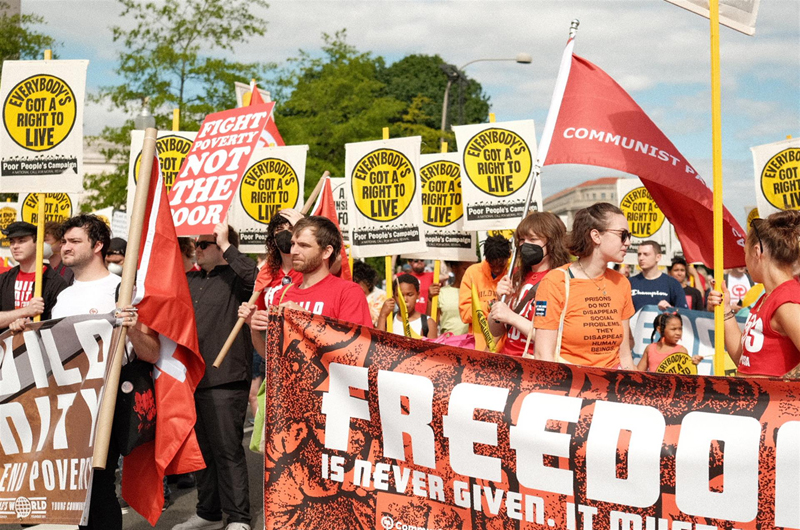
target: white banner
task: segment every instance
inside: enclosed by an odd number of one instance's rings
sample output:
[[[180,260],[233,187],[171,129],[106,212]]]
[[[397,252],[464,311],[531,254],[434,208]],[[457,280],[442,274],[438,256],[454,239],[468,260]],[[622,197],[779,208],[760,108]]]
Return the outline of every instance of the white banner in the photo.
[[[533,167],[537,153],[534,120],[517,121],[457,126],[453,127],[461,156],[461,168],[464,216],[463,229],[472,231],[515,228],[523,218],[523,211],[533,174]],[[541,186],[537,186],[530,209],[541,210],[542,202]]]
[[[346,178],[336,178],[330,177],[330,182],[336,210],[339,224],[345,245],[350,246],[350,230],[348,206],[348,198],[346,182]]]
[[[250,105],[251,89],[249,84],[239,82],[235,82],[236,104],[237,108]],[[270,92],[259,88],[257,88],[262,98],[265,103],[272,101]]]
[[[422,231],[421,183],[419,177],[419,157],[421,137],[411,137],[346,144],[345,177],[347,181],[348,204],[351,233],[351,255],[355,258],[375,257],[425,251],[425,246]]]
[[[773,213],[783,210],[800,210],[800,138],[794,138],[751,148],[754,163],[755,183],[758,212],[763,219]]]
[[[422,190],[421,200],[423,227],[428,252],[411,254],[403,257],[459,261],[477,261],[475,232],[463,231],[463,210],[460,159],[460,152],[446,153],[420,155],[420,178]]]
[[[280,147],[260,148],[254,150],[229,211],[229,223],[238,230],[241,242],[239,249],[243,252],[264,253],[268,226],[271,219],[279,210],[287,208],[301,208],[303,203],[306,161],[308,145]]]
[[[0,130],[0,192],[82,192],[83,162],[83,119],[86,75],[89,61],[83,60],[64,61],[4,61],[0,84],[3,126]]]
[[[635,266],[638,262],[637,255],[639,244],[646,240],[655,240],[662,246],[662,258],[658,264],[663,266],[670,265],[673,256],[682,249],[674,247],[674,241],[678,240],[672,236],[674,231],[663,213],[641,181],[637,178],[617,179],[617,195],[619,207],[625,215],[632,235],[632,239],[623,263]]]
[[[760,0],[719,0],[719,20],[721,24],[750,36],[754,35],[756,21]],[[706,18],[710,18],[709,5],[709,0],[665,0]]]

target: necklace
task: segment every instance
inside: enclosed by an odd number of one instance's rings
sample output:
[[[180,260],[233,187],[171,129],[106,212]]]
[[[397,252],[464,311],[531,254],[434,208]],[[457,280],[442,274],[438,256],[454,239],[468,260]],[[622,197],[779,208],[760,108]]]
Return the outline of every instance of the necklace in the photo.
[[[603,274],[603,287],[601,288],[595,280],[588,275],[585,270],[580,261],[581,260],[578,260],[578,264],[581,269],[581,270],[586,277],[593,283],[598,290],[598,291],[602,291],[603,295],[607,296],[605,280],[605,276]]]

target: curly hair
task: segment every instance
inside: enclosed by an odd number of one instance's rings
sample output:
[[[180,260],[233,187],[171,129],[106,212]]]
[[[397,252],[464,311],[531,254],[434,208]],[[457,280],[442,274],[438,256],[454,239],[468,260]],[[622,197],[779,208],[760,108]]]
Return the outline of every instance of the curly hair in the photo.
[[[111,236],[109,227],[105,222],[98,217],[92,214],[80,214],[66,220],[61,226],[61,237],[63,238],[67,231],[73,228],[81,228],[85,230],[91,246],[94,247],[98,241],[102,243],[101,254],[105,260],[110,244]]]

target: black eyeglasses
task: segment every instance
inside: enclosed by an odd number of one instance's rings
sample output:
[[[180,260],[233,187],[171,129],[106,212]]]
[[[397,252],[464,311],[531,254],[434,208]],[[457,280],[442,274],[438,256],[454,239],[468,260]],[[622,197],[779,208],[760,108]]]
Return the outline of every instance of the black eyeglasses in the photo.
[[[750,225],[753,229],[758,241],[760,249],[763,253],[763,244],[758,231],[757,226],[757,222],[760,222],[759,223],[764,220],[760,218],[753,218],[750,223]]]
[[[208,247],[212,245],[216,245],[216,243],[211,241],[199,241],[196,243],[196,247],[202,249],[200,250],[204,250]]]
[[[623,243],[630,240],[632,236],[632,234],[629,230],[625,229],[608,229],[604,231],[615,233],[618,235]]]

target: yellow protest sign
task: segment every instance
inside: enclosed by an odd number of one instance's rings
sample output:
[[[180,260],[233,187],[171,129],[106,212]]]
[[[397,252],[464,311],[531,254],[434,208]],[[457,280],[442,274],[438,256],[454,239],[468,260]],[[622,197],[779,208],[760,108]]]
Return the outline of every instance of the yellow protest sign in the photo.
[[[244,175],[240,189],[240,201],[246,213],[254,220],[264,223],[268,223],[275,213],[282,209],[295,207],[300,192],[299,185],[299,180],[295,171],[285,160],[274,158],[268,158],[258,162],[249,168]]]
[[[620,208],[626,217],[631,232],[634,237],[644,239],[652,237],[661,227],[665,220],[665,216],[661,210],[652,198],[648,190],[643,186],[634,189],[625,194],[620,202]]]
[[[697,368],[690,356],[684,353],[674,353],[663,360],[656,369],[656,372],[663,373],[689,375],[697,375]]]
[[[463,210],[460,175],[461,170],[459,164],[446,160],[438,160],[423,166],[420,170],[421,184],[422,191],[421,196],[424,223],[437,227],[443,227],[453,224],[463,216]]]
[[[0,230],[3,230],[7,228],[9,224],[13,223],[16,219],[17,213],[16,209],[8,206],[0,208]],[[10,245],[7,237],[0,232],[0,247],[4,248],[8,248]]]
[[[532,166],[532,157],[530,149],[527,144],[520,135],[513,131],[499,128],[490,128],[482,131],[470,138],[463,152],[464,169],[467,176],[474,185],[486,194],[497,197],[506,197],[515,193],[528,181]]]
[[[62,222],[73,216],[73,202],[69,195],[65,193],[48,193],[45,197],[45,222],[53,221]],[[22,202],[21,215],[23,221],[33,224],[38,224],[38,214],[39,194],[31,193],[26,196]]]
[[[20,146],[28,150],[40,152],[50,150],[65,140],[75,125],[77,112],[76,97],[69,85],[61,79],[53,75],[39,74],[21,81],[12,88],[3,105],[4,123],[11,139]]]
[[[192,146],[192,140],[183,136],[171,134],[157,137],[156,146],[158,154],[159,164],[167,191],[169,193],[176,177],[188,153]],[[141,151],[139,151],[135,161],[133,174],[134,182],[138,183],[138,178],[141,159]]]
[[[760,218],[760,216],[758,208],[756,207],[757,208],[752,208],[749,212],[746,221],[746,225],[744,225],[748,228],[750,227],[751,223],[754,219]]]
[[[352,172],[352,192],[355,206],[361,214],[371,220],[381,222],[392,221],[401,217],[411,204],[416,192],[416,175],[411,160],[404,154],[396,150],[384,148],[373,151],[362,157],[355,165]]]
[[[760,177],[761,189],[764,197],[770,205],[781,210],[795,210],[800,209],[800,147],[791,147],[782,150],[772,156],[763,167]]]

